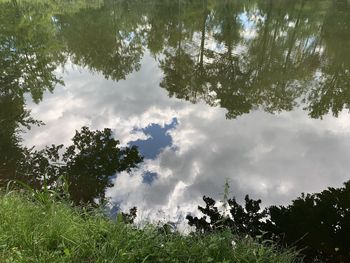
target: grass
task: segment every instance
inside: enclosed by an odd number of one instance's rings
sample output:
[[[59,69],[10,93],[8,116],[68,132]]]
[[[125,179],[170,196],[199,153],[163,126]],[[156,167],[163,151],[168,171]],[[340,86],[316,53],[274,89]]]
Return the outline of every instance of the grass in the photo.
[[[300,262],[293,251],[281,251],[271,244],[262,244],[249,238],[238,238],[227,232],[215,233],[207,235],[200,235],[196,234],[184,236],[177,233],[167,233],[154,226],[148,226],[142,229],[138,229],[130,225],[110,220],[97,210],[89,211],[71,207],[67,202],[47,200],[43,202],[25,193],[11,192],[7,194],[0,194],[0,262],[129,262],[242,262],[264,262],[268,263],[279,262]],[[234,239],[235,245],[231,245]]]

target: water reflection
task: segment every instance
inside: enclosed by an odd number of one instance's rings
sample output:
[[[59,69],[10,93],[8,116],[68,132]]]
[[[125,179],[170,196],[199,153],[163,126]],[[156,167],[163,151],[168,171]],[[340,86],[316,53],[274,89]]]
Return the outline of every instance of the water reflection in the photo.
[[[0,121],[1,125],[0,134],[0,178],[17,178],[16,168],[23,158],[25,149],[21,148],[21,140],[18,134],[22,126],[28,128],[32,125],[41,123],[32,119],[25,107],[24,93],[30,93],[34,101],[39,102],[45,90],[53,90],[55,85],[60,82],[54,72],[57,66],[64,63],[65,57],[56,47],[57,43],[57,39],[53,37],[51,29],[46,20],[50,18],[49,14],[44,13],[40,15],[38,13],[24,7],[19,7],[15,0],[11,3],[4,2],[1,4],[0,19],[1,28],[0,35],[0,66],[1,70],[0,81]]]
[[[281,149],[271,149],[239,125],[246,125],[253,129],[252,123],[261,123],[260,118],[273,122],[261,112],[276,113],[296,110],[291,117],[282,116],[283,121],[296,121],[300,107],[313,118],[322,118],[330,112],[336,116],[344,109],[349,109],[350,91],[349,81],[350,77],[350,29],[350,7],[347,1],[314,1],[310,0],[288,1],[178,1],[73,1],[67,6],[51,1],[45,4],[28,1],[2,1],[0,5],[0,67],[2,72],[0,78],[0,103],[1,113],[0,150],[1,178],[13,178],[18,165],[24,157],[27,150],[21,143],[19,131],[23,125],[36,124],[26,109],[25,98],[28,93],[36,103],[40,102],[46,90],[53,92],[56,85],[62,83],[60,69],[69,70],[67,65],[71,63],[82,69],[95,73],[96,79],[101,73],[105,78],[117,81],[134,77],[137,71],[142,71],[142,65],[148,67],[151,63],[142,63],[150,54],[160,71],[158,75],[149,75],[133,81],[156,86],[160,74],[159,85],[169,96],[194,103],[202,107],[201,103],[222,108],[227,118],[247,117],[239,122],[222,126],[223,122],[215,112],[211,127],[194,118],[188,120],[212,140],[200,147],[196,144],[202,137],[191,138],[198,147],[187,155],[188,164],[169,164],[171,157],[175,158],[165,145],[166,154],[160,162],[173,168],[173,172],[199,170],[195,150],[210,166],[223,165],[218,168],[204,171],[211,175],[218,173],[226,174],[232,163],[229,157],[236,155],[234,165],[247,168],[239,180],[243,185],[246,179],[244,173],[255,174],[257,179],[265,179],[271,172],[274,179],[284,173],[291,178],[293,173],[283,171],[283,157],[276,170],[269,167],[264,171],[262,167],[265,161],[274,161],[261,158],[260,154],[268,153],[283,156]],[[286,131],[277,125],[276,129],[255,129],[265,141],[288,146],[280,137],[271,135],[282,129],[285,137],[290,136],[299,142],[298,147],[318,147],[321,143],[320,151],[331,147],[312,132],[299,134]],[[121,103],[123,96],[128,97],[131,91],[126,88],[106,94],[102,89],[103,85],[118,89],[110,82],[103,82],[99,90],[89,91],[82,89],[75,96],[89,102],[92,92],[102,98],[105,105]],[[112,111],[112,115],[122,111],[133,111],[132,104],[148,104],[138,109],[139,114],[158,99],[158,90],[148,90],[135,99],[127,101],[117,111]],[[209,187],[213,182],[208,178],[201,182],[191,182],[195,187],[220,192],[219,188]],[[101,103],[80,108],[80,112],[88,111],[91,116],[102,108]],[[163,98],[159,108],[171,107],[180,104]],[[144,171],[148,181],[153,181],[159,171]],[[227,144],[236,143],[237,148],[224,147],[219,141],[223,134]],[[330,134],[328,140],[348,141],[342,135]],[[186,138],[182,137],[175,144],[183,151]],[[159,185],[159,192],[169,192],[168,185]],[[107,110],[98,116],[112,119]],[[293,160],[308,168],[304,161],[298,157]],[[161,149],[153,149],[152,156],[157,157]],[[249,167],[248,155],[255,160]],[[220,158],[215,156],[216,148],[221,152]],[[288,149],[290,154],[297,154],[298,150]],[[207,153],[209,145],[213,150],[212,154]],[[333,149],[336,154],[346,150]],[[237,131],[235,135],[230,134],[230,129]],[[83,82],[83,76],[74,82]],[[240,174],[240,168],[231,172]],[[171,120],[173,116],[167,116],[166,122]],[[94,78],[85,71],[87,78]],[[246,140],[240,138],[248,133]],[[319,159],[315,154],[309,158]],[[175,181],[182,180],[179,174]],[[188,135],[193,131],[188,127]],[[220,133],[213,131],[219,127]],[[339,158],[343,163],[347,158]],[[152,123],[148,121],[143,128]],[[202,108],[209,114],[208,108]]]
[[[328,7],[324,9],[318,7],[318,3],[311,1],[295,1],[291,3],[271,1],[264,1],[246,4],[238,1],[226,1],[209,10],[206,1],[201,14],[196,17],[196,21],[202,21],[202,28],[186,28],[185,17],[178,17],[178,27],[184,34],[175,34],[177,43],[165,47],[165,57],[160,63],[165,75],[161,86],[168,90],[170,95],[193,101],[203,100],[212,105],[219,105],[227,110],[227,118],[233,118],[259,107],[269,112],[275,112],[292,109],[302,101],[312,117],[321,117],[331,109],[336,116],[344,107],[348,108],[349,68],[349,52],[346,47],[349,43],[349,8],[346,3],[334,2],[323,2]],[[192,12],[185,10],[183,16]],[[187,31],[196,33],[187,36]],[[341,16],[341,21],[334,17]],[[332,43],[343,43],[336,46]],[[196,34],[199,41],[195,41]]]
[[[321,117],[330,110],[336,115],[344,108],[348,108],[349,52],[347,48],[349,41],[349,8],[347,2],[335,1],[323,1],[322,4],[314,1],[292,1],[294,3],[270,1],[257,1],[246,3],[242,1],[203,1],[187,3],[173,1],[160,4],[155,2],[145,3],[106,2],[102,8],[95,10],[85,9],[74,15],[57,17],[57,24],[75,63],[103,73],[107,77],[117,80],[125,78],[131,71],[140,69],[139,63],[145,48],[149,49],[154,57],[159,57],[159,65],[165,75],[160,85],[168,91],[169,95],[195,102],[202,100],[211,105],[217,105],[227,109],[227,118],[233,118],[259,107],[269,112],[277,112],[291,109],[302,102],[312,117]]]
[[[139,1],[106,1],[88,5],[82,1],[73,2],[72,9],[67,10],[59,4],[48,5],[7,3],[3,3],[2,13],[2,54],[4,62],[17,61],[13,68],[20,69],[23,63],[31,66],[22,74],[25,85],[30,88],[35,100],[39,100],[42,86],[52,90],[52,71],[68,57],[76,64],[101,73],[106,77],[116,80],[124,79],[131,73],[140,69],[140,62],[146,48],[159,60],[159,65],[165,75],[160,85],[168,91],[169,95],[195,102],[202,100],[211,105],[217,105],[227,109],[227,118],[234,118],[258,107],[270,112],[276,112],[293,109],[296,105],[302,104],[312,117],[321,117],[330,110],[336,115],[344,108],[348,108],[348,90],[350,52],[347,47],[350,41],[349,31],[349,4],[345,1],[324,1],[320,2],[303,0],[290,2],[286,1],[214,1],[202,0],[189,3],[178,1],[150,1],[146,3]]]

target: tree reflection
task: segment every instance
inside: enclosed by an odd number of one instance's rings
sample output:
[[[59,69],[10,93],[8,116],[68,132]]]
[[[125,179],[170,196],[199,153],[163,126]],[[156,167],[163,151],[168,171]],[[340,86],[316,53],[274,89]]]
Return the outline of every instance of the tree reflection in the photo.
[[[16,1],[9,3],[6,2],[1,4],[0,13],[0,67],[1,71],[0,80],[0,122],[1,126],[0,133],[0,179],[12,178],[19,178],[16,169],[19,161],[24,158],[23,148],[21,145],[21,140],[18,134],[22,128],[28,128],[33,124],[40,124],[29,117],[29,113],[25,108],[25,93],[30,93],[35,103],[40,101],[45,90],[53,91],[56,84],[61,82],[54,72],[56,68],[64,62],[65,58],[59,51],[57,44],[57,39],[52,36],[52,25],[50,24],[51,18],[48,14],[39,12],[41,10],[33,10],[31,5],[24,7],[19,7]]]
[[[75,202],[92,203],[94,199],[104,200],[105,188],[113,186],[109,178],[119,172],[125,171],[129,172],[134,168],[143,160],[136,147],[118,148],[119,142],[112,138],[112,133],[110,129],[105,129],[102,131],[90,131],[87,127],[83,127],[81,131],[76,133],[73,139],[73,145],[68,147],[63,155],[64,166],[60,169],[62,174],[66,174],[69,185],[69,191],[72,198]]]
[[[348,108],[349,70],[349,3],[341,0],[334,1],[324,0],[319,2],[303,0],[293,1],[227,1],[199,0],[187,2],[181,1],[113,1],[105,0],[90,4],[84,1],[73,1],[71,10],[64,5],[50,1],[47,6],[24,1],[20,4],[4,2],[1,9],[2,27],[2,52],[8,50],[13,55],[11,62],[27,66],[26,74],[22,74],[23,82],[36,101],[40,100],[43,86],[52,91],[55,75],[49,74],[68,58],[74,63],[102,73],[107,78],[119,80],[139,69],[146,47],[158,61],[164,75],[161,85],[172,96],[193,102],[204,101],[210,105],[227,109],[227,118],[234,118],[259,108],[272,113],[291,110],[300,105],[314,118],[319,118],[331,111],[335,116],[344,108]],[[2,59],[4,63],[11,61]]]
[[[105,1],[105,3],[101,8],[95,9],[82,9],[78,12],[73,14],[63,14],[56,16],[60,35],[64,40],[69,55],[74,63],[88,68],[93,71],[101,72],[107,78],[111,78],[115,80],[125,79],[127,75],[140,68],[140,61],[143,55],[142,32],[140,28],[144,22],[137,9],[133,9],[133,12],[129,12],[129,4],[125,1],[120,2],[112,1]]]
[[[160,86],[168,91],[169,95],[195,103],[203,101],[212,106],[218,106],[227,110],[226,118],[234,118],[258,109],[273,113],[292,110],[296,107],[302,107],[314,118],[319,118],[331,112],[336,116],[345,108],[349,109],[350,54],[349,49],[350,6],[348,2],[340,0],[311,1],[307,0],[289,1],[258,0],[250,1],[218,1],[212,0],[180,1],[103,0],[88,1],[80,0],[70,1],[69,5],[61,1],[32,2],[34,1],[0,1],[0,107],[1,137],[0,145],[1,177],[14,171],[17,163],[30,153],[22,147],[19,132],[22,127],[34,123],[25,107],[25,94],[29,92],[36,103],[40,102],[45,91],[53,91],[56,85],[62,83],[56,71],[69,61],[103,74],[107,78],[115,80],[124,79],[133,72],[139,70],[144,53],[149,51],[158,62],[163,74]]]
[[[12,141],[9,143],[12,150],[9,155],[5,155],[5,160],[1,160],[3,165],[1,171],[2,184],[6,183],[10,180],[17,180],[22,182],[34,189],[41,189],[44,187],[54,188],[58,186],[62,177],[66,180],[69,196],[76,204],[82,204],[100,202],[105,200],[105,191],[107,187],[112,187],[111,177],[120,172],[124,171],[129,172],[139,164],[144,159],[140,156],[136,147],[119,147],[119,142],[112,137],[112,133],[110,129],[105,129],[102,131],[90,131],[87,127],[83,127],[79,132],[77,131],[73,139],[73,144],[63,151],[63,145],[53,145],[42,150],[29,149],[25,147],[20,147],[16,141]]]
[[[319,193],[302,195],[287,206],[273,206],[263,209],[260,208],[261,200],[256,200],[252,199],[247,195],[243,206],[236,202],[234,197],[220,202],[225,206],[219,205],[214,199],[204,196],[205,207],[198,206],[199,211],[205,216],[199,218],[188,215],[186,218],[190,226],[194,226],[198,232],[205,233],[219,230],[228,229],[235,233],[257,237],[267,240],[274,239],[281,244],[290,247],[296,247],[305,258],[305,262],[348,262],[350,258],[350,229],[349,225],[350,215],[350,181],[345,183],[343,187],[335,188],[329,188]]]
[[[0,3],[0,66],[2,73],[0,77],[0,182],[3,186],[10,180],[19,180],[34,188],[41,188],[45,185],[51,187],[57,185],[59,176],[67,177],[69,194],[76,203],[92,203],[96,199],[104,199],[104,191],[111,183],[109,178],[117,172],[129,171],[143,160],[136,148],[118,148],[119,141],[113,140],[111,130],[107,129],[93,132],[85,127],[73,137],[73,145],[67,148],[62,159],[60,152],[64,146],[51,146],[39,151],[22,146],[20,134],[24,129],[28,129],[33,125],[41,123],[32,119],[25,106],[25,94],[30,92],[32,99],[36,102],[40,102],[45,91],[53,91],[57,84],[64,84],[56,75],[57,68],[64,64],[67,58],[67,52],[58,30],[56,17],[61,11],[68,15],[73,11],[61,10],[57,12],[57,5],[45,5],[26,2],[19,4],[15,1]],[[85,6],[77,0],[73,14]]]
[[[301,105],[313,118],[320,118],[330,112],[337,116],[342,110],[350,108],[350,5],[348,0],[319,0],[275,1],[271,0],[233,1],[198,0],[194,1],[150,0],[90,1],[80,0],[68,1],[10,1],[2,0],[0,4],[0,178],[3,184],[12,179],[22,180],[34,188],[39,188],[46,184],[53,187],[62,174],[68,179],[70,196],[77,203],[90,203],[97,199],[104,199],[105,188],[111,186],[110,177],[118,172],[132,170],[142,159],[135,148],[122,148],[117,140],[113,139],[111,130],[91,131],[85,127],[74,136],[72,145],[67,148],[53,145],[42,150],[28,149],[21,144],[20,130],[41,123],[32,119],[25,105],[25,95],[29,93],[36,103],[41,102],[45,91],[53,92],[56,84],[63,84],[56,71],[69,61],[78,65],[103,74],[107,78],[119,80],[140,69],[141,60],[147,50],[156,59],[163,74],[160,86],[168,91],[169,95],[195,103],[203,101],[212,106],[219,106],[227,110],[226,118],[235,118],[259,108],[270,113],[289,111]],[[308,232],[312,233],[301,246],[310,245],[309,255],[313,256],[321,251],[325,259],[347,261],[349,246],[349,182],[343,188],[327,190],[319,194],[303,196],[287,207],[270,207],[269,212],[271,217],[264,227],[281,236],[287,232],[286,244],[292,244]],[[256,235],[260,220],[265,214],[259,213],[260,201],[254,201],[247,196],[244,209],[233,198],[229,201],[231,216],[242,219],[237,222],[226,220],[239,232],[247,232],[253,229],[252,235]],[[223,219],[214,208],[214,200],[205,198],[207,206],[200,211],[211,213],[217,222]],[[212,230],[215,225],[190,217],[193,225]]]
[[[1,78],[1,88],[3,92],[12,94],[12,96],[22,96],[27,92],[31,93],[33,99],[36,103],[40,101],[45,90],[53,91],[56,84],[60,82],[55,73],[58,66],[64,64],[66,58],[62,53],[58,39],[53,33],[53,27],[50,14],[39,10],[32,9],[32,5],[21,7],[17,5],[16,1],[12,1],[14,2],[1,4],[0,19],[1,28],[0,35],[0,66],[2,71]]]
[[[227,1],[213,4],[208,16],[204,11],[204,20],[201,13],[190,10],[191,6],[183,4],[183,10],[177,22],[185,28],[186,14],[191,14],[192,21],[205,21],[205,26],[189,29],[196,32],[189,37],[185,35],[178,39],[177,49],[170,45],[164,49],[164,58],[159,62],[165,74],[161,86],[169,91],[169,95],[195,102],[202,100],[211,105],[218,105],[228,110],[227,117],[234,118],[257,108],[270,112],[288,111],[301,104],[309,111],[311,117],[320,118],[331,110],[335,116],[347,105],[347,95],[349,65],[347,64],[349,52],[345,50],[348,35],[345,31],[349,26],[349,4],[324,1],[322,9],[313,2],[303,0],[290,2],[284,1],[258,1],[254,4]],[[344,56],[337,58],[332,54],[326,52],[335,52]],[[335,19],[337,12],[341,12],[342,20]],[[339,48],[333,47],[332,43],[339,43]],[[341,72],[345,72],[344,77],[340,79]],[[196,38],[197,33],[201,34],[200,39]],[[332,21],[341,25],[331,25]],[[211,43],[210,47],[205,42]],[[328,27],[329,33],[325,33]]]
[[[350,36],[349,32],[350,26],[350,6],[349,2],[343,1],[333,1],[330,5],[325,16],[323,23],[320,30],[323,51],[320,58],[322,62],[319,69],[319,73],[310,92],[306,98],[306,109],[310,111],[310,116],[315,118],[322,117],[330,111],[336,116],[345,108],[350,109],[350,86],[349,82],[350,78],[350,54],[349,50],[350,42]]]

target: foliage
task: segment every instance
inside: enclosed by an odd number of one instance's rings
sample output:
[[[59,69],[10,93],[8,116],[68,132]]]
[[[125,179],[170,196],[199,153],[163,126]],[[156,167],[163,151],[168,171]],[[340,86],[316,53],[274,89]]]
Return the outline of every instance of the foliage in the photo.
[[[347,48],[350,42],[348,31],[350,6],[346,1],[334,1],[324,0],[320,2],[303,0],[291,1],[217,1],[213,0],[181,1],[91,1],[75,0],[68,3],[62,1],[0,1],[0,21],[2,25],[0,33],[0,52],[5,54],[2,62],[21,72],[24,79],[22,86],[31,93],[36,101],[40,101],[44,89],[53,90],[53,83],[60,81],[51,73],[68,59],[76,64],[101,73],[107,78],[119,80],[140,69],[141,61],[146,49],[156,58],[163,73],[163,79],[160,84],[172,96],[193,102],[204,101],[210,105],[217,105],[227,110],[226,118],[234,118],[259,108],[272,113],[291,110],[295,107],[302,105],[312,118],[320,118],[330,111],[336,116],[345,108],[349,109],[349,52]],[[247,35],[247,24],[251,25],[252,35]]]
[[[134,148],[119,148],[119,142],[111,137],[111,130],[93,131],[84,128],[73,137],[73,145],[65,149],[61,146],[52,146],[40,151],[23,147],[19,134],[22,128],[41,123],[33,121],[25,106],[25,94],[29,93],[38,104],[46,91],[52,92],[57,84],[63,84],[56,71],[69,60],[79,65],[104,74],[106,78],[121,80],[139,68],[146,48],[155,56],[164,75],[160,85],[172,96],[193,102],[205,101],[208,105],[219,106],[227,110],[226,118],[234,118],[258,108],[272,113],[291,110],[301,102],[312,118],[321,118],[330,111],[336,116],[344,109],[349,109],[349,67],[349,24],[350,4],[345,1],[308,1],[304,0],[288,1],[215,1],[211,0],[195,1],[125,1],[98,1],[92,0],[56,1],[0,0],[0,106],[0,180],[5,181],[18,178],[36,189],[56,187],[63,175],[69,183],[68,192],[76,203],[91,203],[96,199],[104,200],[104,189],[111,185],[110,176],[120,171],[129,171],[142,160]],[[349,183],[343,188],[329,189],[319,194],[302,196],[287,207],[274,207],[261,211],[259,202],[246,197],[244,208],[233,198],[228,200],[229,214],[222,214],[215,206],[215,201],[208,197],[204,198],[206,206],[199,209],[210,218],[188,217],[191,225],[195,226],[202,232],[210,232],[228,227],[235,232],[257,236],[260,230],[267,230],[274,234],[285,244],[299,246],[309,258],[317,256],[330,261],[349,261]],[[254,36],[246,36],[244,31],[246,22],[253,24]],[[126,221],[133,221],[135,211],[131,211],[129,219],[126,215]],[[266,215],[270,215],[266,222],[261,221]],[[238,47],[244,47],[244,51],[240,53]],[[71,254],[70,249],[63,253]]]
[[[205,216],[200,218],[189,215],[186,218],[191,226],[195,226],[198,231],[205,232],[211,232],[218,229],[223,229],[227,228],[236,233],[243,235],[247,234],[253,237],[260,235],[263,223],[260,221],[266,217],[266,210],[261,211],[260,206],[261,200],[256,200],[250,199],[248,195],[245,198],[245,207],[243,207],[233,198],[227,200],[229,213],[229,215],[219,210],[215,201],[211,198],[204,196],[203,199],[206,205],[205,207],[198,206],[198,208]]]
[[[273,206],[269,208],[269,212],[270,218],[267,222],[266,230],[270,231],[281,238],[284,244],[289,245],[295,245],[305,250],[302,252],[310,258],[317,258],[329,262],[350,262],[350,180],[344,184],[344,187],[336,188],[329,188],[320,193],[303,195],[292,202],[292,204],[286,207],[279,207]]]
[[[56,84],[62,83],[54,72],[56,68],[64,63],[65,58],[59,51],[60,46],[56,37],[53,33],[51,19],[50,15],[44,12],[33,11],[32,5],[19,7],[16,1],[1,1],[0,6],[0,67],[1,71],[0,82],[0,123],[1,127],[0,132],[0,180],[14,179],[16,176],[15,171],[19,161],[24,158],[23,149],[19,135],[23,128],[29,128],[34,124],[42,124],[30,118],[30,113],[25,106],[25,94],[30,93],[35,102],[39,102],[42,98],[44,91],[48,90],[52,92]]]
[[[283,245],[288,247],[295,246],[301,250],[307,261],[321,260],[327,262],[348,262],[350,259],[350,181],[344,184],[344,187],[336,188],[329,188],[320,193],[303,195],[299,198],[293,201],[292,204],[286,207],[282,206],[278,207],[272,206],[266,209],[260,209],[261,200],[256,200],[250,199],[248,195],[245,198],[245,205],[244,209],[234,198],[228,200],[230,214],[226,215],[224,211],[220,211],[213,199],[208,197],[202,197],[207,206],[198,208],[205,215],[200,218],[189,215],[187,217],[189,225],[194,226],[199,233],[210,233],[219,229],[228,229],[234,233],[247,234],[253,237],[261,236],[268,239],[274,239]]]
[[[184,236],[177,233],[171,233],[159,232],[155,226],[148,226],[143,229],[139,229],[121,222],[114,222],[106,218],[97,210],[87,210],[69,207],[66,203],[52,200],[44,205],[27,195],[16,192],[11,192],[0,197],[0,262],[129,262],[273,262],[280,263],[299,262],[294,251],[281,251],[272,244],[260,244],[250,238],[240,238],[228,232],[215,233],[208,235],[192,235]]]
[[[73,146],[68,147],[62,155],[59,151],[64,147],[53,145],[42,150],[29,149],[21,145],[20,133],[24,127],[29,129],[33,124],[43,124],[30,118],[30,113],[25,107],[25,94],[29,92],[36,103],[40,102],[45,91],[52,92],[57,84],[63,84],[55,71],[66,62],[67,56],[63,42],[57,31],[54,16],[62,13],[69,15],[87,7],[99,7],[97,0],[87,4],[76,0],[69,12],[61,0],[60,3],[37,1],[33,2],[25,1],[6,1],[0,3],[0,67],[2,71],[0,78],[0,177],[1,184],[6,184],[8,180],[20,180],[37,189],[42,188],[44,184],[53,188],[58,182],[58,178],[64,174],[69,183],[69,190],[71,198],[77,203],[91,203],[96,199],[104,199],[104,192],[106,187],[111,186],[110,177],[117,172],[129,171],[143,160],[135,147],[118,148],[119,141],[113,139],[111,129],[106,129],[94,132],[85,127],[73,137]]]
[[[62,176],[67,180],[70,198],[77,204],[82,203],[94,203],[95,200],[104,201],[105,188],[113,186],[109,178],[119,172],[125,171],[129,172],[143,160],[136,147],[129,147],[119,148],[119,141],[112,138],[112,131],[107,128],[101,131],[90,131],[88,127],[82,127],[81,131],[77,131],[72,140],[73,144],[65,149],[62,154],[59,150],[63,149],[63,145],[57,146],[53,145],[40,151],[24,149],[25,158],[18,163],[16,179],[24,182],[37,189],[42,188],[45,184],[51,187],[55,187],[59,183],[58,179]]]

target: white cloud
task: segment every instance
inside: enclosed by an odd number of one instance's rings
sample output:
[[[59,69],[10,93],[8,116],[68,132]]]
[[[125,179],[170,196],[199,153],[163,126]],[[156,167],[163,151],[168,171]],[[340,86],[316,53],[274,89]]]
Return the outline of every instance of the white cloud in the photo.
[[[153,59],[147,55],[142,62],[143,66],[140,71],[117,83],[82,69],[68,71],[65,76],[66,86],[57,88],[53,94],[45,94],[43,102],[37,105],[29,103],[34,117],[46,121],[46,126],[34,129],[25,135],[25,144],[41,146],[53,143],[68,143],[75,130],[86,124],[93,129],[112,128],[118,138],[123,144],[138,138],[145,138],[144,134],[132,131],[135,127],[141,128],[153,123],[163,126],[176,117],[179,123],[175,129],[169,131],[173,139],[173,147],[166,147],[156,160],[147,160],[141,169],[159,173],[159,177],[150,185],[142,183],[141,170],[132,175],[121,173],[116,179],[115,186],[107,191],[107,195],[118,201],[123,201],[122,208],[138,206],[143,218],[159,218],[159,210],[163,210],[169,220],[181,214],[195,210],[204,194],[220,199],[226,177],[230,179],[233,194],[241,199],[247,192],[256,198],[262,198],[265,205],[285,203],[298,196],[302,192],[320,191],[328,186],[339,186],[348,179],[348,173],[350,166],[350,120],[347,112],[341,113],[338,119],[328,115],[322,120],[310,119],[305,111],[299,110],[274,115],[259,111],[230,120],[225,119],[225,110],[211,107],[203,103],[194,104],[166,96],[167,92],[158,86],[162,75]]]

